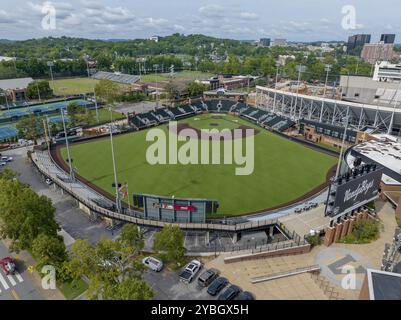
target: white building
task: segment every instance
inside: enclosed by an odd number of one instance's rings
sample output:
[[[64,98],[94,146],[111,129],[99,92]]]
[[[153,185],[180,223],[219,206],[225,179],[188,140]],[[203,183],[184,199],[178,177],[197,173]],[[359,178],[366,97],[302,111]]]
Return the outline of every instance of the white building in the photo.
[[[152,36],[148,39],[155,42],[158,42],[160,37],[156,35]]]
[[[378,62],[376,63],[373,78],[374,81],[385,82],[397,82],[401,81],[401,64],[392,64],[387,61],[381,61],[383,62]]]

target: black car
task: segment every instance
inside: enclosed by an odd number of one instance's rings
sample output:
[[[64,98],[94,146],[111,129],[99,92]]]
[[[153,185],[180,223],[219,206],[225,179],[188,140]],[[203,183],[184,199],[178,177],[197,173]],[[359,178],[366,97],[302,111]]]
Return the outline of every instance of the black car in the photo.
[[[208,269],[208,270],[199,276],[198,281],[199,286],[204,287],[206,287],[214,281],[219,275],[219,274],[218,270],[211,268],[213,269]]]
[[[240,294],[241,290],[238,286],[234,285],[232,285],[226,289],[218,298],[218,300],[233,300],[234,298]]]
[[[222,277],[219,277],[212,282],[208,288],[207,292],[211,295],[214,296],[218,294],[229,282],[226,278]]]
[[[237,297],[236,300],[255,300],[255,299],[252,293],[251,293],[247,291],[243,291],[245,292],[241,292]]]

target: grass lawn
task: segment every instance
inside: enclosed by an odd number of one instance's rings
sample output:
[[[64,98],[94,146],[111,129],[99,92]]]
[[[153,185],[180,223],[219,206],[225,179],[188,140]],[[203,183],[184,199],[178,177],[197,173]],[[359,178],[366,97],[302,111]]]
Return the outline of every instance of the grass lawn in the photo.
[[[204,165],[150,165],[146,159],[146,149],[154,143],[145,141],[148,130],[114,137],[118,176],[118,180],[122,182],[129,181],[130,192],[153,194],[168,196],[217,199],[220,205],[217,216],[232,216],[261,210],[283,204],[305,194],[324,182],[328,171],[336,162],[335,158],[313,150],[264,130],[242,119],[228,115],[221,115],[220,119],[212,118],[212,115],[205,114],[181,121],[197,128],[236,128],[241,125],[254,126],[259,132],[255,137],[254,146],[255,156],[253,174],[246,176],[235,176],[235,168],[240,167],[236,164]],[[95,184],[112,193],[113,189],[111,185],[113,181],[112,161],[109,140],[104,139],[82,144],[72,145],[72,155],[78,173]],[[168,128],[165,124],[159,128],[167,132]],[[223,142],[221,142],[221,160],[223,157]],[[62,150],[65,159],[67,150]],[[183,142],[177,143],[180,147]]]
[[[93,93],[94,88],[98,80],[93,79],[85,77],[83,78],[74,78],[66,79],[54,80],[54,88],[53,86],[53,82],[49,80],[49,83],[54,92],[55,95],[64,95],[89,93]]]
[[[214,75],[213,74],[201,72],[202,71],[183,71],[179,72],[174,73],[174,79],[181,80],[189,80],[204,79],[209,78]],[[141,78],[141,82],[151,82],[162,81],[166,81],[170,79],[169,73],[164,73],[166,74],[152,74],[142,75]]]
[[[102,108],[98,108],[99,120],[100,123],[109,122],[110,122],[110,113],[108,109]],[[118,112],[112,111],[113,117],[114,120],[118,120],[126,118],[127,117],[123,114]],[[94,115],[94,123],[92,124],[96,124],[96,111],[97,110],[93,109],[88,112],[95,114]]]
[[[71,300],[75,299],[83,293],[88,289],[88,285],[87,284],[84,280],[80,279],[76,280],[71,281],[73,282],[65,282],[58,286],[59,290],[62,292],[66,299]]]

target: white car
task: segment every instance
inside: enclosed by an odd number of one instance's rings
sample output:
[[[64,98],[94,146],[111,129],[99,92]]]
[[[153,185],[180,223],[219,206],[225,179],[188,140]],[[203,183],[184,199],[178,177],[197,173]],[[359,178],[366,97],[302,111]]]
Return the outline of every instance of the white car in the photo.
[[[5,162],[9,162],[13,161],[13,158],[12,157],[2,156],[0,160],[0,161]]]
[[[45,181],[47,185],[50,185],[54,182],[49,178],[47,178]]]
[[[158,272],[162,270],[163,266],[163,262],[153,257],[152,257],[148,256],[150,257],[145,257],[142,261],[143,264],[150,269],[156,272]]]
[[[7,162],[5,162],[1,161],[0,164],[0,166],[6,166]]]
[[[184,269],[179,275],[180,282],[181,281],[187,283],[189,283],[195,278],[196,274],[200,271],[202,267],[202,263],[200,261],[196,260],[192,260]]]

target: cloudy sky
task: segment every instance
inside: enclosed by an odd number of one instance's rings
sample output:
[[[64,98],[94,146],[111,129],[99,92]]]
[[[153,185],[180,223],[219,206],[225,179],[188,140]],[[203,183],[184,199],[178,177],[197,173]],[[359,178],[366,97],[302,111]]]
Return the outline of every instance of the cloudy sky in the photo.
[[[154,34],[163,36],[178,32],[186,34],[199,33],[213,36],[237,39],[257,39],[262,37],[285,38],[291,41],[342,40],[355,33],[372,33],[375,42],[382,33],[396,33],[401,43],[400,0],[227,0],[96,0],[45,1],[25,0],[0,0],[0,38],[15,39],[24,39],[48,36],[72,36],[102,39],[123,39],[146,38]],[[51,20],[43,17],[53,17],[51,7],[55,8],[55,25],[50,24]]]

